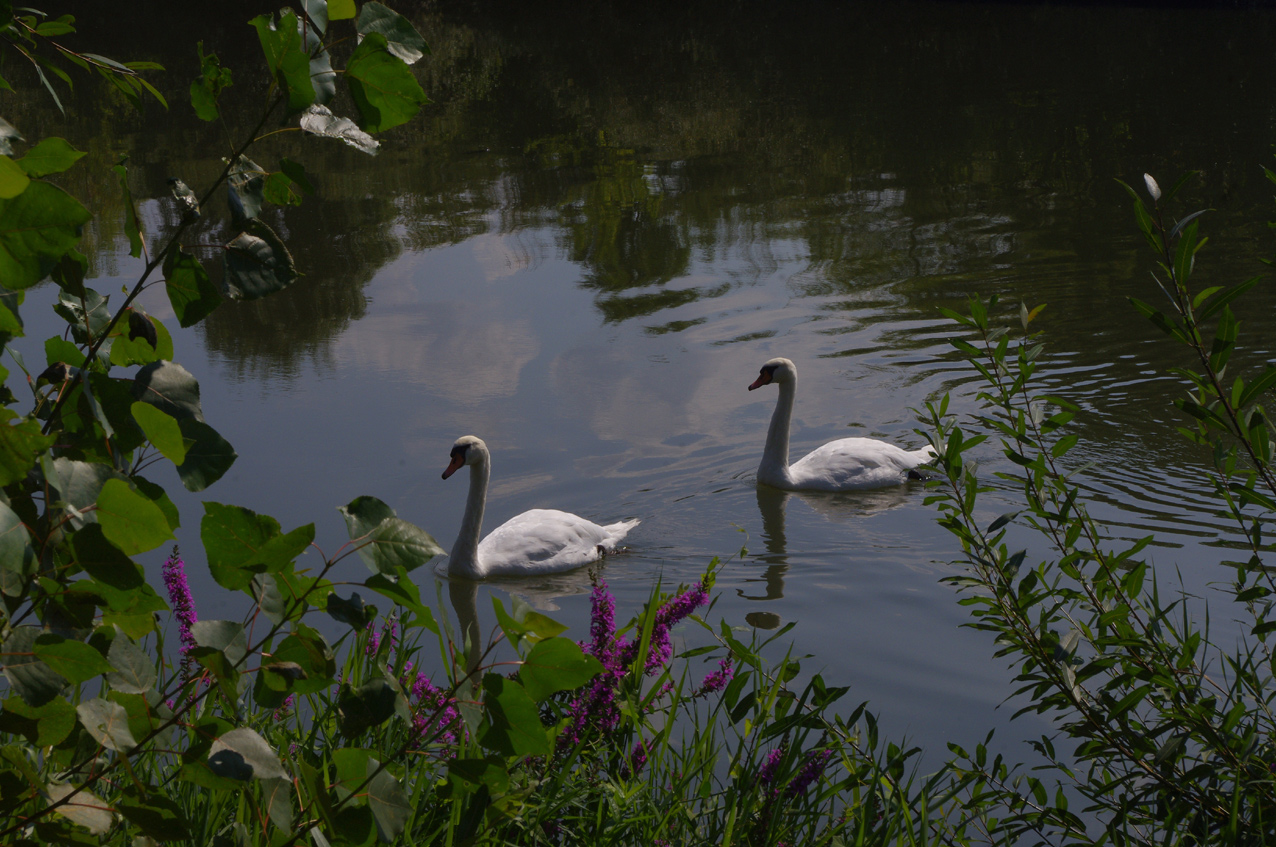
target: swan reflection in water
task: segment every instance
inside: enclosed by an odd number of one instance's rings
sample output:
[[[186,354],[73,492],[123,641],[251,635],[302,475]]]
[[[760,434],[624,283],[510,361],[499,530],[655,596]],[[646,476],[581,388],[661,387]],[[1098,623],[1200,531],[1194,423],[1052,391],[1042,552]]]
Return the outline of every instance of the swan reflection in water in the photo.
[[[909,483],[903,486],[871,490],[836,493],[785,491],[763,484],[756,485],[757,502],[762,521],[762,539],[765,552],[755,558],[766,566],[759,577],[745,578],[745,582],[763,583],[761,594],[747,594],[744,589],[737,589],[737,595],[745,600],[776,601],[784,597],[784,578],[790,566],[786,528],[786,511],[790,498],[801,500],[818,514],[831,522],[851,524],[904,505],[917,495],[920,484]],[[750,611],[745,616],[746,622],[758,629],[774,630],[781,625],[782,619],[778,613],[767,611]]]
[[[458,624],[455,633],[457,653],[465,652],[465,671],[470,674],[477,668],[484,649],[491,639],[491,633],[484,635],[479,625],[478,594],[481,586],[498,587],[510,594],[510,599],[519,598],[538,611],[551,612],[559,609],[555,601],[559,598],[587,593],[592,590],[593,568],[580,568],[574,571],[518,578],[494,579],[481,583],[463,578],[446,578],[436,572],[436,580],[446,582],[450,602]],[[507,612],[513,612],[512,602],[505,602]]]

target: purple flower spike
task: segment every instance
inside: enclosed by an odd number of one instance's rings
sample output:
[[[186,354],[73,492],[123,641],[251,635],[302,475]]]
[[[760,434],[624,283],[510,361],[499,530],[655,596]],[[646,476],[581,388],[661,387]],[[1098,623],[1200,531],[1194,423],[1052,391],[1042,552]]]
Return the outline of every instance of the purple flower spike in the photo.
[[[178,623],[182,646],[181,651],[184,656],[198,646],[191,630],[197,619],[193,597],[189,588],[184,568],[184,563],[180,557],[178,547],[174,546],[172,553],[163,566],[162,573],[171,605]]]
[[[734,668],[731,658],[727,657],[719,662],[719,670],[712,672],[705,677],[700,688],[699,694],[707,694],[715,692],[725,687],[734,677]]]
[[[785,792],[789,798],[796,798],[805,793],[810,784],[820,777],[832,755],[832,751],[827,749],[811,754],[808,758],[802,769],[790,783]]]
[[[641,774],[648,760],[648,756],[645,741],[640,740],[635,746],[630,756],[630,765],[633,776],[637,776]]]
[[[785,752],[783,746],[770,751],[765,761],[759,770],[758,775],[759,783],[765,786],[769,785],[773,782],[780,762]]]

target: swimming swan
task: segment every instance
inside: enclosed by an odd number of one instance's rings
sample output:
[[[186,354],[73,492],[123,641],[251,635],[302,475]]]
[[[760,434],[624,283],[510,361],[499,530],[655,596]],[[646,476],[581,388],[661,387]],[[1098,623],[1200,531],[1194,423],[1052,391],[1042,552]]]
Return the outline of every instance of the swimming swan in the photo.
[[[535,509],[520,514],[501,525],[479,542],[490,473],[490,456],[486,443],[474,436],[464,436],[456,441],[451,450],[451,461],[441,477],[446,480],[464,465],[471,467],[470,486],[461,528],[448,560],[448,575],[480,581],[490,576],[530,575],[570,570],[597,560],[605,553],[615,549],[631,529],[639,523],[637,519],[601,526],[571,513],[555,510]]]
[[[910,470],[934,458],[935,452],[930,445],[916,451],[908,451],[876,439],[852,437],[826,443],[792,465],[788,461],[790,425],[796,388],[797,377],[794,362],[785,358],[774,358],[764,364],[757,379],[749,387],[750,391],[774,382],[779,388],[779,399],[772,417],[761,462],[758,469],[758,481],[777,488],[791,490],[844,491],[884,487],[904,483]]]

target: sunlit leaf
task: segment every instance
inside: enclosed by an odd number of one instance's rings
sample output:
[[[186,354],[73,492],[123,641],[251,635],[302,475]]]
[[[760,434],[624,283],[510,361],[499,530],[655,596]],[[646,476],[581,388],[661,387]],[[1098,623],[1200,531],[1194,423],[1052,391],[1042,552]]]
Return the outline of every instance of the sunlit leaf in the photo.
[[[82,724],[98,743],[109,749],[121,752],[127,752],[133,749],[137,743],[129,728],[127,711],[120,704],[100,698],[95,698],[79,704],[76,709]]]
[[[416,115],[429,100],[404,61],[389,51],[385,36],[375,32],[366,36],[351,56],[346,67],[346,78],[360,115],[360,127],[370,133],[381,132],[405,123]]]
[[[215,774],[235,779],[281,779],[287,777],[287,772],[282,768],[278,755],[259,733],[245,727],[240,727],[227,732],[214,741],[210,749],[207,761],[210,768]]]
[[[16,197],[23,193],[31,183],[31,179],[19,163],[7,156],[0,155],[0,200],[9,199]]]
[[[534,645],[519,670],[519,680],[530,697],[538,702],[559,691],[574,690],[590,680],[603,670],[602,664],[592,656],[585,654],[575,642],[568,639],[555,637],[541,641]]]
[[[35,747],[45,747],[58,744],[68,737],[76,725],[77,717],[74,706],[67,700],[56,697],[38,707],[30,706],[19,697],[9,697],[3,701],[3,709],[0,713],[0,732],[23,735]]]
[[[314,105],[304,113],[300,122],[301,129],[315,135],[338,139],[359,150],[370,155],[376,155],[380,144],[348,118],[336,116],[325,105]]]
[[[135,555],[155,548],[174,537],[165,516],[156,504],[120,479],[109,479],[104,483],[97,499],[96,516],[106,538],[127,555]]]
[[[65,171],[86,154],[75,149],[62,138],[53,137],[42,140],[17,162],[29,177],[36,178]]]
[[[179,466],[185,459],[187,446],[183,439],[181,429],[176,419],[155,406],[139,401],[132,403],[131,411],[133,416],[150,442],[168,459]]]
[[[76,824],[86,828],[95,835],[103,835],[114,825],[114,816],[109,805],[89,791],[64,783],[50,783],[45,790],[52,804],[66,801],[55,807],[55,812]]]

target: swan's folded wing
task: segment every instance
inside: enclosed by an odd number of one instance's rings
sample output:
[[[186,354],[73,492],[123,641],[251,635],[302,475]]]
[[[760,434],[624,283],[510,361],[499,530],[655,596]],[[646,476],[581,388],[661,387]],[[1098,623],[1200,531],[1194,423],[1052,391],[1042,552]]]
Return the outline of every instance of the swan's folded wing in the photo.
[[[875,488],[900,483],[906,471],[926,461],[923,451],[911,452],[879,440],[864,438],[847,438],[826,443],[791,466],[790,475],[796,487],[807,490],[827,490],[831,491]]]
[[[498,527],[482,540],[479,546],[479,557],[489,575],[541,573],[572,569],[600,558],[599,545],[606,546],[611,535],[606,528],[573,514],[556,510],[537,509],[522,513]]]

